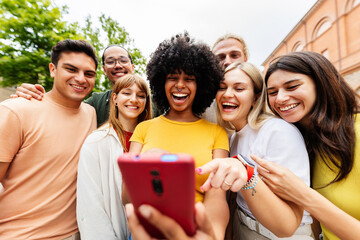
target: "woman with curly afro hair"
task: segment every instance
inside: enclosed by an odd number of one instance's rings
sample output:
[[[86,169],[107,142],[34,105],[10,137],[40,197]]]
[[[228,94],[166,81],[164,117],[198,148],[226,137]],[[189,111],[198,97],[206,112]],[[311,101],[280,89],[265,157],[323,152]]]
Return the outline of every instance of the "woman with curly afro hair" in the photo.
[[[201,166],[215,158],[227,157],[229,153],[228,139],[225,130],[218,125],[207,121],[200,117],[206,108],[210,106],[217,92],[223,73],[217,59],[206,44],[194,42],[186,32],[162,42],[152,55],[146,71],[155,104],[162,115],[153,119],[141,123],[137,126],[131,139],[130,152],[139,153],[149,151],[160,151],[175,153],[188,153],[194,157],[196,167]],[[196,202],[203,202],[207,214],[212,221],[213,228],[217,239],[224,239],[225,231],[229,218],[229,213],[224,190],[212,188],[204,194],[201,188],[208,176],[204,175],[196,175]]]

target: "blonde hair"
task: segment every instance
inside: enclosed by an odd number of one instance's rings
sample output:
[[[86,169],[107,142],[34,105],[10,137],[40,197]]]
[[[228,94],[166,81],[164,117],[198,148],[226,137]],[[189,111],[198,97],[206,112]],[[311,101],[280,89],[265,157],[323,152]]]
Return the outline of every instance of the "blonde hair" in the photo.
[[[264,80],[260,72],[255,65],[247,62],[242,63],[238,62],[234,62],[225,69],[225,74],[235,69],[239,69],[245,73],[252,80],[254,88],[254,92],[256,99],[254,106],[250,110],[248,114],[247,119],[249,126],[254,129],[259,129],[265,122],[265,121],[274,116],[272,113],[267,112],[266,107],[267,106],[266,87]],[[217,105],[217,119],[219,124],[224,127],[230,129],[235,130],[235,128],[229,121],[224,121],[221,117],[220,111]]]
[[[118,113],[119,115],[118,109],[113,99],[113,94],[117,94],[123,89],[131,86],[135,84],[143,91],[145,92],[146,96],[146,102],[144,110],[138,117],[138,123],[139,123],[145,120],[151,119],[151,111],[150,92],[149,88],[145,80],[140,77],[139,75],[135,74],[127,74],[116,81],[112,93],[110,100],[110,112],[108,122],[116,131],[118,137],[125,151],[129,151],[126,148],[126,142],[125,131],[121,123],[118,118]]]
[[[230,39],[233,39],[238,41],[242,44],[245,58],[245,60],[246,62],[249,57],[249,52],[246,44],[243,38],[237,35],[230,33],[228,33],[218,38],[213,45],[212,50],[214,49],[216,45],[222,41]]]

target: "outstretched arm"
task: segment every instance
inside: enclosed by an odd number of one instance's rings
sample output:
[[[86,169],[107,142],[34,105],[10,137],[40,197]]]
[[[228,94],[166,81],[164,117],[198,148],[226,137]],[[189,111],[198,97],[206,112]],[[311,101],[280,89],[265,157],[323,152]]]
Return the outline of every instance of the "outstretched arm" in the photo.
[[[214,188],[221,188],[225,190],[229,189],[235,192],[241,190],[244,197],[248,205],[250,210],[259,222],[279,237],[292,236],[300,224],[302,217],[303,209],[297,205],[291,202],[285,201],[274,194],[264,183],[260,178],[257,178],[257,182],[254,193],[252,189],[246,190],[242,190],[241,189],[247,181],[247,173],[245,167],[238,159],[230,158],[218,158],[208,163],[197,169],[197,173],[204,174],[211,172],[210,176],[202,187],[203,191],[208,191]],[[282,224],[273,221],[275,215]]]
[[[264,181],[270,188],[270,189],[283,198],[293,202],[301,206],[320,222],[341,239],[358,239],[360,235],[360,221],[351,216],[340,209],[316,191],[307,186],[305,183],[286,168],[260,158],[253,158],[262,168],[259,168],[259,174],[264,175]],[[351,232],[347,230],[351,228]]]
[[[33,84],[26,83],[22,83],[21,86],[17,87],[16,90],[15,94],[13,94],[10,96],[11,98],[22,97],[30,100],[32,98],[39,100],[41,100],[45,92],[45,90],[42,85],[37,84],[33,85]]]

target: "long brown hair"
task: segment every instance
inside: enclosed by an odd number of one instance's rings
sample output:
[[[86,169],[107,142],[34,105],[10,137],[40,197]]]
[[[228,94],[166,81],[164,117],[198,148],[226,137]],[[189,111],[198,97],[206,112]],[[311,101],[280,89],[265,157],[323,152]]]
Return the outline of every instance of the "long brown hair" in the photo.
[[[145,92],[146,96],[146,102],[144,110],[138,117],[138,123],[139,123],[145,120],[151,119],[151,111],[150,92],[149,88],[145,80],[140,77],[139,75],[135,74],[127,74],[116,81],[113,89],[112,94],[117,94],[123,89],[131,86],[135,84],[143,91]],[[110,101],[110,111],[108,123],[115,129],[118,137],[125,151],[129,151],[126,147],[126,140],[125,131],[121,123],[118,118],[118,113],[119,115],[118,109],[114,102],[113,98],[111,96]]]
[[[308,76],[314,81],[316,88],[316,101],[309,115],[309,119],[313,126],[310,130],[296,124],[304,135],[312,167],[316,156],[320,156],[322,160],[332,171],[336,171],[330,167],[326,160],[328,158],[338,170],[337,176],[330,184],[344,179],[350,172],[353,166],[354,160],[354,148],[356,139],[354,125],[355,114],[359,112],[359,96],[345,81],[329,60],[320,54],[313,52],[295,52],[282,56],[270,65],[265,77],[266,84],[271,74],[278,70],[282,70],[295,73],[300,73]]]

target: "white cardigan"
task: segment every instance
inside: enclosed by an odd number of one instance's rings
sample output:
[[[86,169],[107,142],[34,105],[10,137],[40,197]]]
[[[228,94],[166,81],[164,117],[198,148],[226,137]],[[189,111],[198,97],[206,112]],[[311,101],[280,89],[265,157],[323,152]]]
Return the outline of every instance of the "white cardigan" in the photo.
[[[85,240],[92,239],[105,239],[109,240],[122,239],[129,239],[129,232],[127,228],[127,222],[123,205],[121,199],[121,191],[122,177],[117,163],[117,159],[119,155],[123,154],[123,149],[121,144],[114,129],[106,125],[98,129],[88,136],[83,145],[80,154],[80,158],[78,168],[77,191],[77,220],[80,233],[81,239]]]

